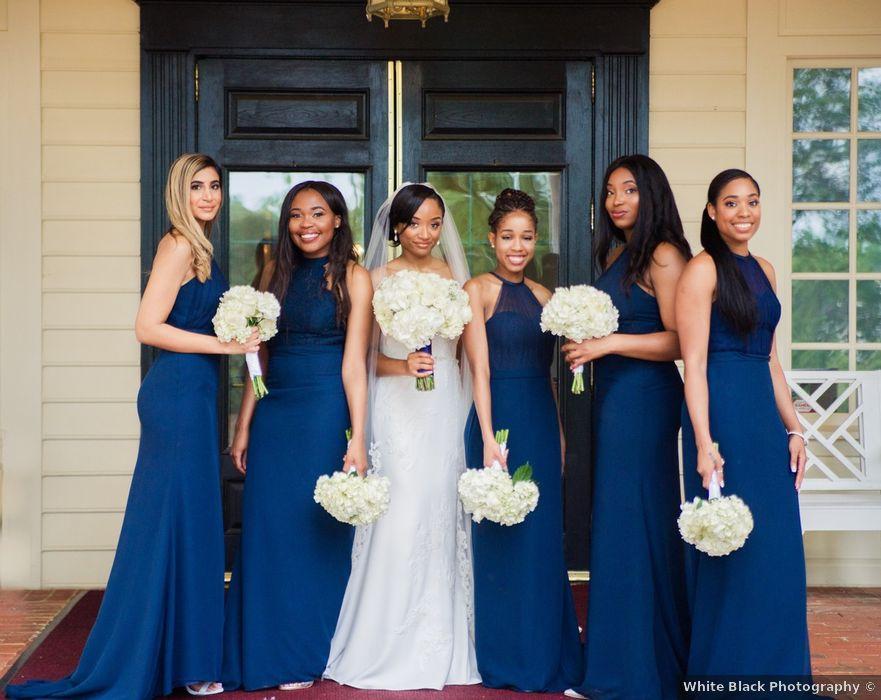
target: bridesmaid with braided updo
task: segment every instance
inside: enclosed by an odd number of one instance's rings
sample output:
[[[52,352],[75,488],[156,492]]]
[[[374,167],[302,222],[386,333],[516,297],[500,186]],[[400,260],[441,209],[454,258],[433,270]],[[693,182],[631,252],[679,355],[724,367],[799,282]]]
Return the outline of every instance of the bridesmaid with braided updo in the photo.
[[[538,223],[533,199],[521,190],[507,189],[498,195],[489,220],[489,240],[498,263],[493,271],[469,280],[465,286],[471,301],[473,320],[465,329],[464,342],[473,373],[474,404],[465,430],[467,464],[474,469],[497,462],[512,470],[529,461],[540,490],[539,506],[520,524],[509,528],[486,520],[473,526],[476,654],[484,686],[529,691],[558,692],[581,681],[582,653],[563,551],[561,428],[550,379],[555,340],[540,330],[541,311],[551,292],[523,274],[535,254]],[[497,429],[509,429],[508,455],[503,454],[493,435]]]

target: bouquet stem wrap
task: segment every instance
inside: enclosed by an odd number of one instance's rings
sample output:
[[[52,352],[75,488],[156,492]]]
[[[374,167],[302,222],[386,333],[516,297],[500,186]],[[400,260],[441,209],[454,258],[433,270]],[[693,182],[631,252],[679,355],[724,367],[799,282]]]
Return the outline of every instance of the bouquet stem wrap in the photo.
[[[254,393],[258,400],[266,396],[268,391],[263,380],[262,371],[258,353],[246,353],[245,358]]]
[[[430,391],[435,389],[434,372],[429,372],[421,376],[416,379],[416,388],[420,391]],[[432,354],[432,343],[431,343],[419,349],[419,352],[424,352],[430,355]]]
[[[585,389],[584,380],[584,365],[580,365],[573,370],[573,379],[571,391],[574,395],[579,395],[583,393]]]

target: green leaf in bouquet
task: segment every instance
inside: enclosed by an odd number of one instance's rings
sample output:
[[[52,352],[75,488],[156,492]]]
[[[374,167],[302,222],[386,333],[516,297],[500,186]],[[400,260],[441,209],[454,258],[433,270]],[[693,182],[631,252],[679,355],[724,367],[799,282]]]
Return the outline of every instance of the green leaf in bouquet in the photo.
[[[515,484],[522,481],[532,481],[533,469],[528,461],[519,467],[514,473],[512,477],[512,482]]]
[[[347,441],[351,441],[352,437],[352,429],[351,427],[346,429],[345,433]]]

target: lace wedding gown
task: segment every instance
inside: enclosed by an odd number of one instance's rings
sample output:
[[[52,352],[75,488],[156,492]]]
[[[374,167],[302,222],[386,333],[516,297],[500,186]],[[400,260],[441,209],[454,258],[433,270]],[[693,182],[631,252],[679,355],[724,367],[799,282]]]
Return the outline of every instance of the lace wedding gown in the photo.
[[[463,435],[464,419],[459,373],[453,342],[437,338],[433,344],[436,388],[428,392],[416,391],[414,377],[378,377],[375,401],[374,441],[379,451],[380,472],[390,478],[391,498],[389,511],[373,525],[357,528],[352,555],[352,569],[324,676],[349,686],[368,689],[404,690],[480,683],[474,648],[472,570],[469,524],[457,498],[457,481],[465,466]],[[408,352],[393,339],[382,336],[381,351],[389,357],[405,358]]]

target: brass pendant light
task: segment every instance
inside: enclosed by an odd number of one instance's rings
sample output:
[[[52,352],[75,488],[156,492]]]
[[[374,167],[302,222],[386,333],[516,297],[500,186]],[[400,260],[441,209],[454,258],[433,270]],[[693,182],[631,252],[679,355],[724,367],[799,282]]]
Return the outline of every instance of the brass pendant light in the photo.
[[[398,19],[411,20],[419,20],[424,28],[428,19],[442,15],[447,22],[450,10],[448,0],[368,0],[366,8],[367,18],[372,21],[373,16],[381,18],[388,29],[390,20]]]

